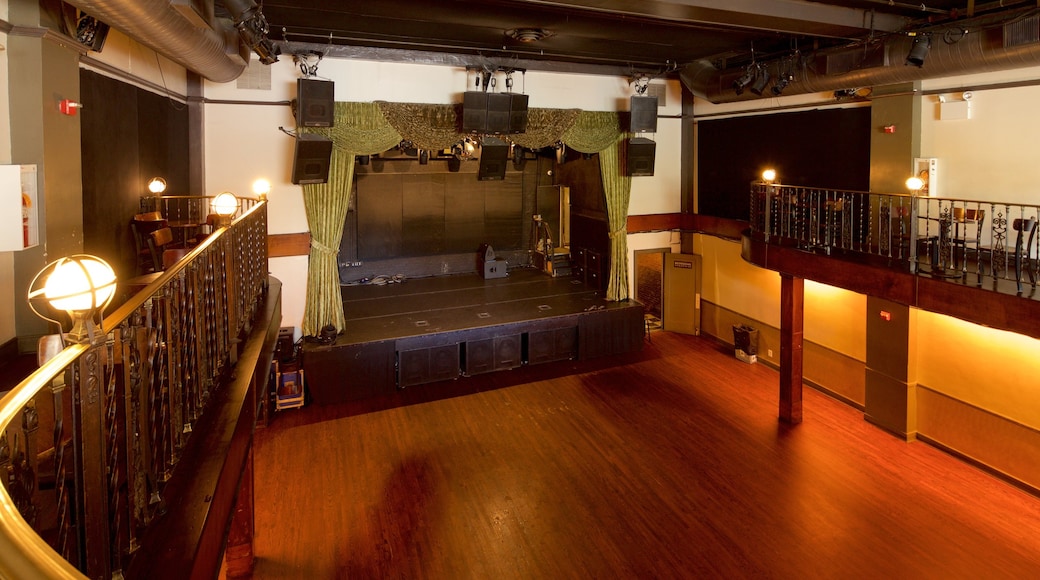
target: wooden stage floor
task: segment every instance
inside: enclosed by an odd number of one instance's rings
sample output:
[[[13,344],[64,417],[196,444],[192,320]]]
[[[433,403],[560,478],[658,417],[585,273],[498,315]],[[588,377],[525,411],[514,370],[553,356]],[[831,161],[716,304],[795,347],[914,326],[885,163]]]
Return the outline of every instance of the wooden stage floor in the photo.
[[[606,301],[602,293],[571,277],[554,278],[536,269],[516,269],[503,278],[485,279],[475,274],[412,279],[403,282],[342,287],[346,329],[331,343],[305,342],[301,354],[310,396],[315,403],[330,404],[392,393],[394,389],[556,361],[616,355],[641,348],[644,329],[643,306],[634,300]]]
[[[399,284],[343,286],[341,290],[347,325],[337,344],[352,344],[417,336],[549,318],[627,305],[605,301],[602,294],[572,277],[553,278],[540,271],[531,269],[516,269],[505,278],[485,279],[475,274],[409,279]]]

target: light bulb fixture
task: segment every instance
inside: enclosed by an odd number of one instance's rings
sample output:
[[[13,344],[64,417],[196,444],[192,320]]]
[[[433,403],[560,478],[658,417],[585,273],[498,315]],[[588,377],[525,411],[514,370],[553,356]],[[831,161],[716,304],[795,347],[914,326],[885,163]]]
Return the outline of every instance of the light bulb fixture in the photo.
[[[231,219],[238,210],[241,203],[234,194],[228,191],[224,191],[213,198],[211,202],[211,211],[218,216],[220,226],[226,226],[230,225]]]
[[[910,65],[922,67],[930,50],[931,43],[930,40],[930,34],[910,33],[913,38],[911,48],[906,58],[905,65]]]
[[[253,182],[252,188],[253,192],[257,195],[260,200],[266,200],[271,190],[271,184],[266,178],[259,178]]]
[[[763,181],[772,184],[776,179],[777,175],[775,169],[769,168],[763,171],[761,175]]]
[[[56,323],[61,331],[61,322],[43,314],[37,307],[41,301],[55,310],[66,312],[72,321],[72,329],[64,337],[75,343],[94,343],[104,338],[104,332],[101,324],[104,310],[113,298],[117,284],[116,277],[111,266],[102,259],[87,254],[77,254],[54,261],[47,265],[31,282],[27,297],[30,308],[42,319]]]
[[[905,184],[908,189],[915,195],[920,192],[924,185],[924,181],[919,177],[915,176],[912,176],[906,180]]]
[[[148,190],[153,194],[157,195],[161,195],[165,191],[167,187],[167,183],[165,179],[161,177],[154,177],[148,182],[147,186]]]

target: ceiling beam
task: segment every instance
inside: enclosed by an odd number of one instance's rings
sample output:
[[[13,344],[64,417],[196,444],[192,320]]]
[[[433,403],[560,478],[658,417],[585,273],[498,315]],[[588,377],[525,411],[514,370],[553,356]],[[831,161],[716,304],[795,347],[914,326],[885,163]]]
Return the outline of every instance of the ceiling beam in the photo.
[[[525,0],[529,3],[561,8],[696,24],[764,31],[840,38],[861,36],[868,31],[890,32],[901,29],[908,21],[903,17],[866,10],[849,8],[799,0],[729,0],[722,6],[715,0]]]

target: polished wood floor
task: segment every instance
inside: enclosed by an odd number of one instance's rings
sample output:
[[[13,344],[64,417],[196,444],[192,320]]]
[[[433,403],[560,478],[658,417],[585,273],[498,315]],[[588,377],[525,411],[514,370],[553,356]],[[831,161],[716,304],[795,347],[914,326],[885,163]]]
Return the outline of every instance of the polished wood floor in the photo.
[[[1040,571],[1040,500],[922,443],[905,443],[866,423],[859,412],[807,388],[803,424],[791,428],[776,421],[778,373],[764,366],[743,364],[711,340],[656,331],[644,350],[621,358],[531,367],[413,388],[381,400],[281,412],[256,438],[256,578],[428,578],[432,579],[629,578],[1028,578]]]

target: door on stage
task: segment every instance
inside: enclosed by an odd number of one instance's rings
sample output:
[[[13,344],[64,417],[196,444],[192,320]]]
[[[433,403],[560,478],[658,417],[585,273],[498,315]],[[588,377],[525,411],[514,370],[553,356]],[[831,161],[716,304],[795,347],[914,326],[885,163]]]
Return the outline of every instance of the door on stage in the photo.
[[[701,256],[689,254],[664,253],[662,325],[663,330],[698,335],[700,331],[701,262]]]

